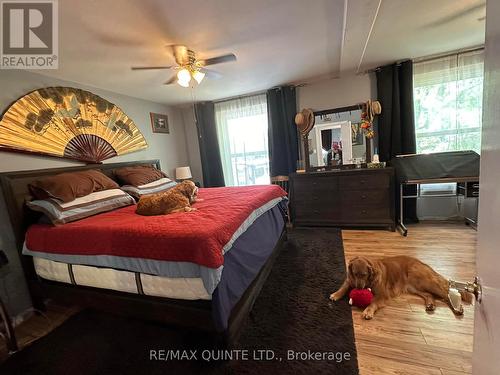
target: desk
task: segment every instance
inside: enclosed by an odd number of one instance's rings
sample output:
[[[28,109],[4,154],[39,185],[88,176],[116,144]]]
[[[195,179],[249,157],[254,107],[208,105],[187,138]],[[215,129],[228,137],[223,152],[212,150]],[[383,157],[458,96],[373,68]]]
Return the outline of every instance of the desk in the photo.
[[[403,211],[405,199],[415,199],[420,197],[420,186],[424,184],[447,183],[457,183],[457,193],[466,197],[479,197],[479,174],[480,158],[478,154],[473,151],[459,151],[457,152],[446,152],[429,154],[409,155],[401,155],[392,159],[391,163],[396,171],[396,175],[399,186],[398,194],[399,204],[399,209],[398,228],[403,236],[407,236],[408,230],[404,223],[404,216]],[[417,190],[416,194],[404,195],[404,186],[416,186]],[[455,196],[455,194],[426,194],[425,197],[446,197]],[[474,220],[468,219],[474,224]]]

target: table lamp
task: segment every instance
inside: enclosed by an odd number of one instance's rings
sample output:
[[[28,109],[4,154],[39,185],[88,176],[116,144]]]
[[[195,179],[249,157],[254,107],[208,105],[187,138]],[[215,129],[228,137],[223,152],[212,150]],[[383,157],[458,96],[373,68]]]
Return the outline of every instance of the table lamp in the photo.
[[[191,171],[189,166],[186,166],[182,167],[177,167],[176,170],[176,179],[179,180],[184,180],[191,179],[192,177]]]

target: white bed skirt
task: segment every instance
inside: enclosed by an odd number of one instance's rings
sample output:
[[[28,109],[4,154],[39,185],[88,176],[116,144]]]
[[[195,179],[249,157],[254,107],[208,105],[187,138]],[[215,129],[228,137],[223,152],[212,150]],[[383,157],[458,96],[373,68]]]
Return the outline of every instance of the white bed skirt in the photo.
[[[201,278],[172,278],[138,273],[142,290],[144,295],[189,300],[210,300],[211,296],[206,290]],[[137,294],[140,294],[140,289],[137,284],[136,273],[127,271],[82,265],[71,265],[74,281],[78,285],[107,289]],[[37,275],[44,279],[72,284],[69,265],[65,263],[53,261],[37,257],[33,257],[34,264]]]

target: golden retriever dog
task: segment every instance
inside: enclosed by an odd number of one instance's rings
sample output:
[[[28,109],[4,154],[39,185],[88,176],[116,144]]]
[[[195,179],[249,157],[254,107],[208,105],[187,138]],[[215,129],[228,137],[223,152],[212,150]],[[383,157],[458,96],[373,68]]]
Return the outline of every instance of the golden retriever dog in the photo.
[[[352,288],[371,288],[374,296],[370,305],[366,307],[362,314],[365,319],[372,319],[376,311],[385,306],[390,299],[405,293],[416,294],[424,299],[426,311],[431,311],[435,310],[435,297],[448,302],[449,281],[439,274],[426,264],[415,258],[407,256],[394,256],[374,260],[363,257],[356,257],[349,262],[347,276],[342,286],[334,293],[329,296],[331,300],[338,301]],[[464,292],[460,292],[463,302],[472,303],[472,294]]]
[[[160,215],[165,215],[176,212],[189,212],[197,210],[190,205],[197,201],[197,197],[198,189],[192,181],[183,181],[167,191],[155,194],[141,196],[137,205],[136,214],[147,216]]]

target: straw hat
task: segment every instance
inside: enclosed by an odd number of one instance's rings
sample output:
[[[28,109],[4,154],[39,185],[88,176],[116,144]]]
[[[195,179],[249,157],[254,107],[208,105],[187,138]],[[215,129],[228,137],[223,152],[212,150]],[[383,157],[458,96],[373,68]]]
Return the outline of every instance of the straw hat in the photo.
[[[381,105],[379,101],[374,101],[368,100],[366,103],[366,108],[367,120],[372,123],[375,115],[379,115],[381,112]]]
[[[295,117],[295,122],[301,134],[304,135],[308,134],[313,127],[315,123],[315,119],[313,111],[310,109],[302,109],[301,112],[298,112]]]
[[[373,101],[371,104],[372,112],[374,115],[378,115],[380,114],[382,110],[381,105],[379,101]]]

